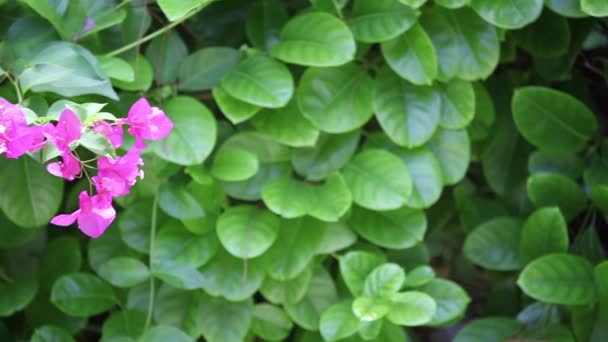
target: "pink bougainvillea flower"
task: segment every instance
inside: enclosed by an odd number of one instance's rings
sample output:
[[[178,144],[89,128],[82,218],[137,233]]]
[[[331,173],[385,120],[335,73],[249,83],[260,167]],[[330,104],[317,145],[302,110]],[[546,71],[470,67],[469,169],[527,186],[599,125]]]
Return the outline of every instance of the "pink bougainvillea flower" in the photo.
[[[28,127],[24,113],[15,105],[0,97],[0,154],[5,153],[8,158],[18,158],[27,152],[34,152],[39,149],[44,145],[44,138],[41,127],[37,126]]]
[[[127,195],[130,191],[131,187],[135,184],[138,177],[143,178],[143,171],[138,167],[144,164],[141,155],[141,149],[134,147],[123,156],[114,159],[106,157],[100,159],[97,164],[98,170],[97,175],[91,178],[96,187],[98,193],[106,193],[116,197]]]
[[[170,133],[174,126],[173,122],[170,120],[162,110],[156,107],[151,107],[149,102],[144,98],[142,98],[134,103],[130,109],[127,118],[121,121],[130,125],[128,132],[135,137],[136,137],[137,145],[141,147],[143,143],[140,139],[151,140],[159,140],[164,138]]]
[[[94,238],[100,237],[116,217],[116,212],[112,205],[112,199],[109,195],[101,194],[90,196],[85,190],[79,194],[79,209],[71,214],[64,214],[56,216],[51,220],[52,224],[60,226],[69,226],[77,221],[79,229],[88,236]]]
[[[114,149],[118,149],[122,145],[123,141],[123,130],[121,125],[111,125],[105,121],[97,121],[93,126],[93,131],[100,134],[106,136],[112,145]]]
[[[47,165],[47,171],[53,175],[64,178],[68,180],[73,180],[81,174],[81,164],[79,160],[75,158],[72,154],[68,152],[69,153],[63,153],[62,156],[63,161],[51,163]]]
[[[73,111],[66,109],[62,113],[57,124],[56,125],[48,124],[43,127],[43,133],[60,151],[66,153],[70,151],[70,144],[80,138],[82,133],[82,124],[80,120]]]

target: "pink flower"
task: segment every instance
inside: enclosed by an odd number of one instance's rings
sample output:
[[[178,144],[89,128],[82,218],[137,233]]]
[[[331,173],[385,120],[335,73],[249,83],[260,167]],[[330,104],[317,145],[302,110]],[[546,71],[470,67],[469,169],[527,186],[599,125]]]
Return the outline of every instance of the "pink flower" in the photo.
[[[48,124],[43,127],[43,134],[62,152],[69,152],[71,143],[81,138],[82,130],[82,124],[79,118],[71,110],[67,109],[62,112],[57,125]]]
[[[121,125],[117,125],[113,126],[105,121],[97,121],[92,127],[94,132],[101,134],[107,137],[114,149],[118,149],[122,145],[123,141],[123,130]]]
[[[34,152],[39,149],[44,145],[44,138],[41,127],[37,126],[28,127],[25,116],[19,108],[2,98],[0,98],[0,154],[5,153],[8,158],[18,158],[27,152]]]
[[[168,118],[162,110],[156,107],[151,107],[149,103],[145,98],[142,98],[134,103],[130,109],[127,118],[121,121],[130,125],[128,132],[135,137],[136,137],[137,145],[141,146],[143,143],[140,139],[153,140],[159,140],[169,135],[174,126],[172,121]]]
[[[100,237],[116,217],[116,212],[112,205],[112,197],[103,194],[91,196],[85,191],[79,193],[79,209],[71,214],[66,214],[55,216],[51,221],[52,224],[60,226],[71,226],[76,220],[78,223],[78,228],[85,234],[90,237],[95,238]]]
[[[144,163],[141,157],[141,149],[134,147],[123,156],[115,159],[106,157],[102,158],[98,161],[98,174],[91,179],[96,187],[98,193],[102,194],[106,193],[114,197],[127,195],[130,191],[131,187],[135,184],[138,177],[143,178],[143,171],[138,168]]]
[[[81,171],[81,164],[79,160],[75,158],[70,152],[62,154],[63,161],[51,163],[47,165],[47,171],[53,175],[64,178],[68,180],[73,180],[80,175]]]

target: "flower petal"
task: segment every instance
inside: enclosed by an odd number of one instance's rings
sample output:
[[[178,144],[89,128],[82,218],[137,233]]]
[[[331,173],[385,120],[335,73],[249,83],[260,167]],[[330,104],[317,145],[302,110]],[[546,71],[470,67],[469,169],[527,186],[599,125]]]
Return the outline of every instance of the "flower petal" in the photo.
[[[71,214],[64,214],[55,216],[50,222],[52,224],[59,226],[69,226],[73,224],[78,218],[80,211],[81,210],[78,210]]]

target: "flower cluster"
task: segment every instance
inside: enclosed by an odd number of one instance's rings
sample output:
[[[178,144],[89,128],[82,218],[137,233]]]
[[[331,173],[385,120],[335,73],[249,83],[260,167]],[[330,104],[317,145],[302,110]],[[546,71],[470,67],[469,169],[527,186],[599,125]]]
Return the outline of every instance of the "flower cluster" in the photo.
[[[114,158],[97,156],[97,174],[90,178],[96,190],[96,195],[84,191],[79,194],[79,209],[73,213],[58,215],[52,219],[51,223],[60,226],[69,226],[76,222],[83,233],[94,238],[99,237],[115,219],[116,212],[112,205],[113,198],[127,195],[138,178],[143,178],[141,153],[146,146],[144,140],[160,140],[167,136],[173,128],[173,123],[161,109],[151,106],[145,98],[139,100],[130,108],[127,118],[117,119],[113,122],[97,121],[87,127],[74,112],[68,109],[63,111],[57,123],[47,123],[43,125],[28,125],[24,114],[18,106],[0,98],[0,154],[5,154],[7,158],[18,158],[25,154],[38,151],[48,143],[53,145],[59,152],[60,161],[49,163],[47,167],[48,172],[71,181],[81,176],[83,172],[88,172],[83,167],[90,167],[80,160],[74,150],[85,131],[89,130],[106,137],[115,150],[123,145],[123,126],[128,126],[128,133],[135,138],[135,143],[125,155]]]

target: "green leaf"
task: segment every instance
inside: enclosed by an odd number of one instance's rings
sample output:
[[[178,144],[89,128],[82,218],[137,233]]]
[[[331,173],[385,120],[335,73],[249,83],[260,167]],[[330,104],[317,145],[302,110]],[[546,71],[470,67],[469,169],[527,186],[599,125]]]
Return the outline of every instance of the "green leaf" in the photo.
[[[370,149],[362,152],[357,155],[344,167],[343,175],[352,193],[354,202],[363,207],[374,210],[389,210],[398,208],[405,204],[409,199],[413,189],[412,180],[409,172],[407,168],[399,158],[393,154],[379,149]]]
[[[425,265],[420,265],[413,269],[408,272],[407,275],[406,280],[404,284],[407,287],[419,287],[427,284],[432,281],[435,277],[435,273],[432,267]]]
[[[592,341],[596,338],[602,338],[608,334],[608,327],[605,325],[608,321],[608,292],[604,285],[608,279],[608,261],[604,261],[594,268],[594,276],[596,288],[598,295],[599,304],[598,315],[594,328]]]
[[[57,212],[62,202],[63,186],[64,182],[60,179],[49,174],[42,165],[27,157],[23,157],[18,160],[9,160],[4,158],[0,159],[0,194],[0,207],[8,219],[19,226],[27,228],[36,228],[47,224]]]
[[[279,307],[263,303],[255,306],[252,323],[251,324],[251,331],[257,336],[267,341],[278,341],[283,340],[288,337],[293,327],[293,324],[285,312]]]
[[[375,320],[377,321],[365,322],[360,322],[359,329],[359,336],[366,341],[373,340],[377,339],[381,332],[384,325],[386,321],[382,320]]]
[[[470,9],[447,10],[438,7],[426,10],[421,18],[421,23],[433,42],[437,55],[439,66],[439,79],[446,80],[456,77],[469,81],[486,78],[493,72],[499,60],[499,43],[495,28],[481,19]]]
[[[314,145],[319,136],[319,132],[313,124],[308,119],[303,116],[294,100],[290,102],[287,106],[279,109],[265,109],[258,113],[251,121],[256,130],[266,135],[280,143],[292,147],[305,147]]]
[[[144,331],[146,318],[146,314],[143,312],[135,310],[123,310],[114,313],[104,321],[102,328],[102,336],[103,340],[111,340],[121,338],[130,338],[135,339],[141,335]]]
[[[586,13],[582,11],[581,6],[581,0],[545,0],[545,5],[552,10],[557,13],[563,16],[577,18],[586,16]]]
[[[294,82],[290,72],[285,65],[266,56],[259,54],[255,54],[242,60],[231,70],[225,74],[221,82],[222,88],[230,95],[237,99],[245,102],[263,107],[274,108],[279,108],[285,106],[293,96],[294,88]]]
[[[91,131],[83,133],[79,141],[81,146],[96,154],[103,156],[112,158],[116,158],[116,152],[113,147],[108,138],[101,134],[95,133]]]
[[[527,51],[534,56],[538,58],[554,58],[566,55],[570,47],[571,41],[571,35],[568,21],[564,18],[550,11],[544,11],[538,20],[521,30],[516,31],[513,36],[518,46]],[[545,39],[541,32],[549,30],[555,33],[555,39]]]
[[[401,77],[417,85],[431,85],[438,74],[438,64],[435,49],[431,40],[424,29],[420,25],[416,24],[414,26],[401,35],[391,40],[383,42],[381,46],[382,53],[391,69]]]
[[[597,229],[594,225],[590,225],[579,233],[572,244],[571,249],[572,253],[583,257],[595,264],[599,263],[606,259],[606,252],[605,252]]]
[[[135,79],[135,73],[133,68],[131,64],[124,60],[117,57],[98,56],[100,67],[111,79],[119,80],[125,82],[133,82]]]
[[[170,21],[177,21],[185,17],[194,11],[197,11],[204,7],[212,2],[212,0],[184,0],[177,2],[170,0],[159,0],[158,4],[161,9]]]
[[[213,97],[217,105],[226,118],[234,124],[238,124],[246,121],[260,111],[261,107],[242,101],[231,96],[221,87],[221,86],[217,86],[212,90]]]
[[[527,186],[528,196],[532,202],[537,208],[551,206],[558,206],[567,221],[573,218],[585,208],[587,200],[581,187],[571,179],[565,176],[557,174],[539,173],[529,177],[527,181]]]
[[[475,93],[472,85],[470,82],[458,81],[453,81],[439,86],[441,97],[441,106],[440,125],[445,128],[450,129],[462,129],[469,125],[473,119],[475,114]]]
[[[470,322],[458,332],[453,341],[456,342],[500,342],[510,338],[519,331],[520,327],[519,323],[513,319],[500,317],[487,317]]]
[[[62,276],[54,283],[51,294],[51,301],[62,311],[70,315],[78,317],[83,317],[90,316],[101,313],[111,308],[116,302],[112,288],[102,280],[93,275],[85,273],[70,273]]]
[[[163,140],[154,142],[150,144],[155,153],[161,158],[173,163],[181,165],[193,165],[203,163],[211,152],[216,142],[216,123],[211,112],[200,102],[193,98],[184,96],[177,96],[166,102],[164,106],[165,111],[174,124],[173,132]]]
[[[288,21],[280,33],[279,43],[270,48],[272,56],[285,62],[299,65],[325,67],[340,66],[354,59],[356,48],[356,44],[352,33],[344,23],[330,14],[319,12],[312,12],[299,15]]]
[[[359,0],[354,0],[353,11],[350,26],[356,39],[363,42],[372,43],[383,42],[395,38],[406,31],[416,23],[418,12],[396,0],[377,0],[373,1]]]
[[[492,133],[482,154],[482,168],[485,177],[492,190],[499,194],[505,194],[521,187],[527,175],[527,161],[529,153],[532,150],[522,137],[518,134],[510,115],[501,115],[492,132]]]
[[[270,302],[276,304],[283,304],[287,303],[294,304],[300,302],[307,292],[313,273],[313,263],[311,262],[302,272],[292,279],[284,281],[279,281],[275,280],[270,277],[266,277],[260,291],[264,297]]]
[[[210,89],[218,86],[224,75],[234,69],[239,59],[240,55],[238,51],[232,48],[224,47],[210,47],[201,49],[186,57],[179,65],[179,77],[178,88],[185,91],[200,91]],[[214,98],[216,97],[214,92]]]
[[[261,286],[266,275],[264,268],[266,266],[264,260],[257,259],[245,260],[234,257],[224,250],[221,249],[212,260],[201,269],[203,280],[203,288],[209,294],[216,297],[221,296],[230,301],[242,301],[253,295]]]
[[[545,150],[535,150],[530,156],[528,162],[528,169],[530,174],[545,173],[555,173],[563,175],[573,179],[578,179],[583,174],[584,164],[582,159],[575,155],[565,154],[559,154],[543,151]]]
[[[136,251],[143,253],[148,253],[150,242],[149,230],[151,226],[151,210],[152,202],[148,200],[139,202],[125,209],[118,217],[117,224],[120,231],[120,236],[126,245]],[[95,265],[96,268],[113,257],[118,256],[108,252],[108,257],[98,261]],[[115,244],[110,237],[106,247],[113,250],[115,245],[117,249],[122,248],[121,244]],[[108,235],[106,232],[102,238]],[[125,256],[121,254],[120,256]]]
[[[80,3],[64,4],[63,11],[58,11],[50,2],[39,0],[28,0],[23,1],[32,9],[42,17],[49,21],[65,41],[70,38],[70,34],[76,34],[74,25],[82,24],[81,20],[84,20],[83,16],[84,14]]]
[[[352,202],[352,196],[342,176],[338,173],[334,173],[326,178],[325,183],[319,186],[313,188],[315,192],[317,201],[316,204],[308,214],[320,220],[328,222],[337,222],[350,209]]]
[[[113,85],[120,89],[132,91],[147,90],[151,87],[154,79],[154,71],[152,66],[145,56],[139,55],[128,61],[131,67],[134,71],[135,79],[127,81],[119,80],[114,79]]]
[[[593,16],[598,17],[603,17],[608,16],[608,4],[600,0],[581,0],[581,7],[583,11]]]
[[[428,323],[434,317],[436,310],[436,303],[432,297],[422,292],[412,291],[393,294],[391,298],[391,307],[387,316],[388,320],[396,324],[406,326],[418,326]]]
[[[516,29],[521,28],[535,21],[540,15],[543,8],[543,0],[472,0],[471,3],[472,8],[485,20],[500,28],[509,29]]]
[[[562,254],[556,253],[543,256],[533,261],[527,265],[518,278],[517,283],[524,293],[533,298],[547,303],[567,305],[592,305],[597,299],[593,276],[593,267],[590,262],[583,258],[568,254]]]
[[[23,250],[17,249],[10,252],[11,259],[5,254],[0,265],[0,273],[3,279],[0,283],[0,317],[7,317],[11,316],[27,307],[35,297],[38,290],[38,283],[37,274],[35,268],[35,259],[27,254],[32,253],[33,249],[27,250]]]
[[[151,266],[150,270],[152,275],[173,287],[186,290],[192,290],[202,288],[205,279],[201,273],[195,267],[182,262],[176,262],[169,259],[166,259],[160,262],[154,262]]]
[[[228,195],[237,199],[253,201],[261,199],[261,190],[267,183],[273,180],[290,174],[291,170],[290,166],[284,162],[272,162],[274,163],[261,164],[258,172],[255,176],[244,181],[236,182],[222,182],[223,189]]]
[[[281,227],[279,231],[279,237],[267,253],[268,264],[266,270],[270,277],[283,281],[292,279],[300,274],[306,267],[313,258],[319,248],[323,234],[323,224],[319,221],[310,217],[303,217],[301,218],[289,220],[283,219],[281,223]]]
[[[246,19],[246,33],[249,40],[255,47],[264,50],[268,50],[279,41],[279,37],[280,29],[288,19],[288,14],[285,4],[279,0],[263,0],[251,6]]]
[[[394,249],[402,249],[411,248],[422,241],[427,227],[427,223],[424,211],[415,209],[404,208],[388,211],[375,211],[369,210],[359,207],[354,207],[349,219],[349,223],[357,233],[374,244],[385,248]]]
[[[251,325],[254,311],[254,306],[251,300],[247,300],[238,302],[228,302],[223,299],[210,297],[201,293],[196,317],[197,323],[197,327],[195,335],[203,335],[206,341],[213,342],[238,342],[244,340]]]
[[[166,261],[171,261],[177,264],[185,265],[193,268],[197,268],[205,264],[215,255],[218,250],[219,244],[214,233],[209,233],[201,235],[194,234],[186,230],[178,221],[173,221],[162,227],[155,238],[154,245],[152,252],[152,265],[161,264]]]
[[[473,120],[468,128],[468,131],[472,140],[476,141],[485,139],[488,136],[496,118],[496,114],[493,101],[485,87],[481,83],[477,82],[473,84],[473,86],[475,93],[475,114]]]
[[[179,219],[194,219],[203,217],[205,213],[204,209],[194,196],[188,192],[186,188],[182,186],[178,186],[168,183],[164,183],[159,189],[159,207],[170,216]]]
[[[464,316],[471,299],[465,290],[455,282],[445,279],[436,278],[421,288],[419,290],[431,296],[435,301],[437,305],[436,311],[431,321],[426,324],[435,327],[448,325]]]
[[[368,275],[365,280],[363,290],[363,294],[368,297],[378,297],[387,299],[400,290],[405,281],[405,272],[399,265],[392,263],[385,263],[373,269]]]
[[[94,270],[98,271],[101,265],[114,257],[123,256],[133,256],[136,254],[121,240],[121,232],[117,229],[113,229],[109,228],[103,235],[98,238],[89,240],[87,252],[88,252],[87,257],[89,266]],[[137,242],[140,243],[142,239],[138,239]]]
[[[270,248],[277,238],[279,229],[281,223],[279,218],[267,210],[259,210],[252,206],[241,205],[232,207],[221,214],[217,222],[217,234],[222,244],[226,250],[234,256],[246,259],[254,258],[263,254]]]
[[[365,281],[370,272],[385,261],[384,258],[376,254],[364,251],[352,251],[339,258],[339,263],[340,273],[346,285],[354,296],[361,296],[363,293]]]
[[[315,189],[307,183],[292,178],[288,176],[276,179],[266,184],[262,190],[262,198],[266,206],[275,213],[285,218],[294,218],[301,217],[311,212],[317,203]]]
[[[392,141],[399,145],[409,148],[423,145],[432,137],[439,125],[441,109],[441,96],[432,86],[416,86],[402,79],[387,69],[382,69],[376,79],[374,91],[374,109],[378,120],[383,129]]]
[[[12,222],[7,219],[4,214],[0,213],[0,227],[2,227],[0,230],[0,248],[4,249],[18,247],[25,244],[34,239],[41,233],[41,229],[24,229],[16,225]]]
[[[349,247],[357,241],[357,235],[345,224],[341,222],[328,222],[323,229],[323,236],[321,239],[321,244],[316,254],[330,254]]]
[[[49,290],[57,278],[65,274],[79,271],[82,265],[82,257],[78,240],[72,237],[64,236],[49,241],[45,248],[40,260],[40,264],[39,277],[42,289]],[[1,227],[4,231],[5,226]]]
[[[97,94],[116,100],[119,99],[112,87],[107,75],[103,72],[97,59],[91,52],[80,46],[65,42],[55,42],[48,45],[29,61],[29,67],[19,75],[19,82],[24,92],[31,90],[35,92],[53,92],[63,96],[70,97],[87,94]]]
[[[358,67],[354,64],[350,63],[339,67],[323,68],[309,68],[303,74],[296,94],[298,106],[304,116],[310,120],[315,126],[323,131],[331,133],[342,133],[351,131],[364,125],[373,116],[372,99],[372,79],[365,70]]]
[[[390,308],[390,303],[386,300],[382,298],[358,297],[353,302],[352,306],[352,310],[357,318],[360,320],[360,323],[374,322],[381,322],[380,318],[382,318],[389,312]]]
[[[512,108],[516,125],[518,129],[527,140],[538,147],[552,152],[571,153],[579,151],[585,146],[597,129],[597,124],[594,114],[581,102],[570,95],[559,91],[541,87],[525,87],[517,90],[513,98]]]
[[[164,85],[175,83],[178,77],[178,73],[183,66],[185,59],[188,55],[188,49],[185,43],[176,31],[169,31],[169,32],[156,38],[151,41],[146,49],[146,56],[150,62],[154,70],[156,70],[155,78],[158,83]]]
[[[413,181],[413,191],[407,203],[409,207],[418,209],[427,208],[439,200],[443,187],[443,183],[440,165],[438,161],[430,150],[426,147],[422,147],[412,150],[400,150],[395,152],[403,161],[408,169]]]
[[[321,266],[316,266],[314,272],[310,285],[306,294],[302,300],[295,304],[283,304],[287,313],[294,322],[305,329],[314,331],[319,330],[321,315],[330,307],[338,301],[338,295],[331,275]]]
[[[258,172],[259,166],[259,162],[256,156],[248,151],[240,149],[224,148],[220,148],[215,155],[211,169],[211,174],[216,178],[225,181],[242,181],[251,178]]]
[[[498,217],[481,224],[472,232],[467,237],[464,244],[464,253],[468,259],[478,265],[491,270],[508,271],[520,269],[522,263],[519,254],[519,245],[522,222],[516,218],[506,217]]]
[[[180,342],[193,342],[195,340],[182,331],[174,327],[168,326],[158,325],[160,326],[155,326],[145,332],[137,341],[142,342],[161,342],[165,341]]]
[[[319,181],[325,178],[333,172],[339,170],[348,162],[355,152],[359,141],[359,131],[354,131],[350,133],[330,135],[325,134],[321,134],[314,147],[294,149],[292,155],[292,164],[295,170],[301,175],[305,176],[308,180]]]
[[[359,322],[358,318],[354,314],[351,308],[353,302],[349,301],[344,301],[333,305],[325,310],[321,316],[320,321],[320,333],[326,341],[334,341],[348,337],[354,334],[358,330]]]
[[[465,130],[451,130],[440,128],[436,132],[430,141],[428,146],[438,162],[440,167],[443,184],[448,185],[453,185],[461,181],[465,176],[471,160],[471,151],[469,136]]]
[[[190,291],[174,288],[164,283],[155,292],[153,318],[155,323],[161,325],[168,325],[187,330],[186,327],[191,323],[192,316],[197,314],[200,295],[203,291]],[[147,312],[149,303],[149,283],[144,285],[140,295],[142,298],[137,299],[135,290],[143,286],[136,287],[130,290],[128,301],[128,307],[137,309],[140,305],[143,312]],[[136,300],[142,301],[141,305]]]
[[[548,207],[539,209],[532,213],[524,223],[521,234],[520,249],[520,254],[523,265],[544,255],[554,253],[567,252],[569,244],[568,232],[567,225],[559,209],[555,207]]]
[[[434,2],[443,7],[452,9],[459,8],[463,7],[469,4],[471,0],[435,0]]]
[[[69,332],[59,327],[54,326],[50,325],[46,325],[36,329],[33,335],[30,340],[32,342],[75,342],[74,338],[73,338]]]
[[[118,257],[109,260],[100,266],[99,271],[100,276],[116,287],[126,287],[124,288],[132,287],[141,283],[148,279],[149,275],[148,267],[140,261],[136,259],[128,257]]]

